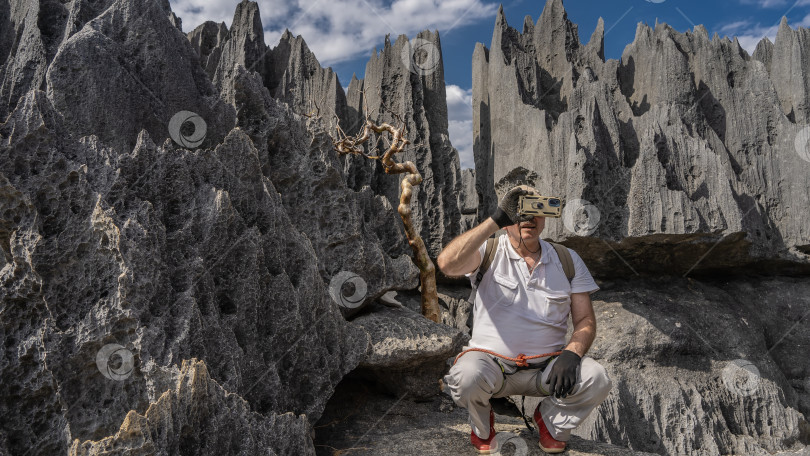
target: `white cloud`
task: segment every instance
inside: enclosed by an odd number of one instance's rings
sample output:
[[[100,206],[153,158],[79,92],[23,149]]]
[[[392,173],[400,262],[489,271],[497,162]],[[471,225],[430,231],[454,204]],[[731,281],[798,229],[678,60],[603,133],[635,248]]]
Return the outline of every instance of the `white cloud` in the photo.
[[[224,22],[230,28],[236,7],[240,0],[169,0],[173,12],[182,19],[183,32],[188,33],[205,21]],[[290,13],[289,3],[282,0],[253,0],[258,3],[262,24],[266,24],[278,21]]]
[[[438,29],[441,35],[450,33],[454,28],[470,24],[482,18],[493,18],[497,10],[497,4],[486,4],[481,0],[373,0],[258,0],[266,44],[275,46],[284,30],[288,29],[295,35],[302,35],[322,65],[326,66],[370,54],[375,46],[381,47],[386,34],[391,34],[393,40],[402,33],[413,38],[418,31]],[[171,0],[172,9],[183,21],[183,29],[188,32],[206,20],[223,21],[230,27],[237,0]]]
[[[417,32],[427,29],[431,30],[438,29],[441,35],[451,32],[454,28],[471,23],[481,18],[494,16],[497,6],[483,4],[481,0],[395,0],[391,3],[380,0],[297,0],[298,9],[283,21],[276,21],[266,28],[265,36],[268,43],[275,44],[285,28],[289,28],[295,35],[302,35],[322,65],[330,65],[362,56],[368,56],[375,46],[382,47],[385,34],[391,34],[393,42],[401,33],[413,38]]]
[[[732,37],[736,36],[739,40],[740,44],[749,54],[753,53],[757,45],[762,39],[767,37],[771,42],[775,42],[776,37],[779,27],[779,23],[767,25],[763,25],[749,21],[738,21],[723,25],[718,29],[718,33]],[[790,24],[793,27],[810,27],[810,13],[799,22]],[[761,0],[763,3],[771,0]],[[810,0],[806,0],[809,4]]]
[[[737,21],[723,25],[718,29],[718,33],[726,33],[733,32],[740,29],[744,29],[752,25],[750,21]]]
[[[449,123],[448,127],[450,139],[453,145],[459,152],[461,168],[474,168],[473,145],[472,94],[472,89],[464,89],[455,85],[448,85],[446,88],[446,97],[448,109],[448,117]]]
[[[468,121],[449,121],[449,135],[452,143],[459,153],[460,165],[462,169],[467,168],[475,168],[474,160],[473,147],[472,120]]]
[[[472,120],[472,89],[463,89],[456,85],[448,85],[446,88],[446,99],[448,107],[448,116],[449,120]]]

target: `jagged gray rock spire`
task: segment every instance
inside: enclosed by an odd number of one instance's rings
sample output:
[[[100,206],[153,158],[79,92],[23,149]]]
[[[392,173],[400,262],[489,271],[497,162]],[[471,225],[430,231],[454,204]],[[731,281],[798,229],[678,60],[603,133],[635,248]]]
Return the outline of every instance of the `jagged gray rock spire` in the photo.
[[[462,215],[461,223],[462,223],[461,231],[464,232],[478,224],[477,216],[478,202],[478,195],[475,186],[476,179],[474,169],[461,169],[462,185],[462,189],[459,194],[459,209]]]
[[[273,97],[287,103],[299,114],[313,114],[318,108],[322,117],[329,123],[335,114],[343,125],[346,117],[346,97],[336,73],[330,68],[322,68],[314,54],[310,50],[301,36],[295,37],[287,30],[283,33],[277,46],[270,48],[265,44],[258,4],[254,1],[242,0],[236,7],[230,31],[225,25],[207,21],[188,34],[200,57],[200,61],[221,93],[229,89],[221,82],[232,76],[235,65],[240,64],[249,70],[258,72]]]
[[[167,20],[167,11],[150,0],[147,4],[133,0],[122,0],[102,12],[79,31],[64,41],[47,70],[44,87],[57,110],[63,115],[69,130],[81,136],[94,135],[120,153],[129,153],[134,148],[141,130],[145,129],[156,142],[161,143],[170,137],[169,127],[172,117],[180,111],[192,111],[208,121],[202,147],[209,147],[221,142],[234,125],[234,109],[219,98],[217,91],[200,66],[197,58],[185,35]],[[156,41],[161,43],[161,52],[146,52]],[[116,106],[114,111],[102,110],[98,106]],[[109,44],[100,47],[99,40]]]
[[[490,49],[479,43],[473,57],[474,148],[477,190],[480,196],[479,221],[495,208],[497,191],[519,181],[531,182],[544,193],[565,197],[574,216],[566,228],[565,219],[549,220],[544,234],[578,248],[594,272],[603,275],[634,274],[627,264],[648,272],[682,273],[718,270],[731,266],[761,267],[765,262],[782,270],[809,271],[810,234],[804,213],[796,209],[810,204],[807,176],[810,165],[797,150],[796,142],[806,125],[809,64],[803,45],[807,29],[791,30],[784,20],[774,44],[762,43],[752,59],[734,40],[710,38],[703,27],[681,34],[662,22],[654,28],[639,23],[634,42],[627,46],[620,60],[603,60],[604,23],[600,20],[587,46],[579,44],[575,26],[567,19],[561,0],[548,0],[537,24],[524,23],[523,34],[508,26],[502,10],[498,13]],[[593,204],[575,212],[578,200]]]
[[[6,0],[0,3],[0,122],[15,108],[17,102],[28,90],[44,88],[46,72],[62,44],[79,31],[89,22],[111,6],[115,0],[76,0],[69,2],[62,2],[43,0],[32,0],[16,2]],[[170,24],[180,30],[180,20],[171,12],[169,0],[146,0],[140,5],[139,12],[151,14],[156,12],[170,18]]]
[[[211,21],[207,21],[188,33],[188,38],[200,59],[200,63],[211,79],[213,79],[222,50],[223,44],[228,38],[228,28],[224,22],[218,23]]]
[[[422,31],[412,40],[401,34],[392,45],[387,35],[382,51],[376,51],[367,64],[363,81],[353,77],[348,88],[349,111],[357,126],[362,125],[364,107],[368,108],[373,121],[401,125],[403,120],[408,128],[407,138],[412,144],[405,152],[394,157],[397,162],[413,161],[423,177],[423,182],[414,188],[413,205],[413,222],[425,242],[429,255],[435,259],[443,247],[461,232],[459,201],[461,179],[458,152],[449,141],[446,98],[439,32]],[[396,178],[385,174],[381,164],[361,157],[348,157],[346,161],[346,173],[355,189],[368,184],[377,192],[386,196],[396,206],[399,201],[401,175]],[[385,147],[381,144],[377,152],[385,151]],[[419,51],[425,60],[419,63]]]
[[[329,126],[333,125],[332,118],[336,114],[343,127],[349,127],[346,110],[346,97],[337,75],[331,68],[322,68],[316,57],[310,50],[301,36],[295,37],[286,29],[278,45],[271,51],[267,65],[266,85],[274,97],[288,104],[298,112],[312,115],[319,113]]]
[[[803,125],[810,123],[810,71],[810,51],[807,46],[810,41],[810,30],[802,27],[794,30],[789,26],[787,19],[783,16],[778,31],[775,44],[771,44],[769,38],[764,38],[758,45],[753,57],[762,60],[769,72],[771,80],[781,102],[782,110],[791,122]]]
[[[295,37],[286,30],[275,48],[268,48],[264,42],[258,6],[255,2],[244,0],[237,6],[230,31],[223,32],[224,26],[209,22],[203,23],[188,35],[199,55],[201,63],[212,78],[216,87],[230,100],[229,89],[222,81],[232,79],[235,65],[240,64],[249,70],[258,72],[273,97],[286,103],[297,113],[311,115],[317,112],[331,130],[334,126],[333,120],[336,115],[341,126],[348,134],[357,134],[363,122],[363,102],[367,103],[375,121],[395,121],[392,112],[406,120],[409,128],[408,138],[414,145],[408,153],[394,157],[398,161],[412,160],[423,175],[424,182],[415,188],[413,220],[425,242],[429,255],[435,258],[446,244],[461,232],[459,201],[461,183],[458,153],[449,141],[446,98],[440,40],[437,32],[422,31],[415,39],[424,46],[430,68],[426,70],[414,68],[408,53],[410,41],[401,35],[392,46],[387,37],[384,49],[367,63],[365,80],[352,78],[345,94],[336,73],[330,68],[323,69],[301,36]],[[375,193],[385,196],[394,208],[399,202],[399,183],[403,176],[393,177],[385,174],[381,165],[362,157],[344,157],[344,171],[346,182],[357,191],[367,184]]]

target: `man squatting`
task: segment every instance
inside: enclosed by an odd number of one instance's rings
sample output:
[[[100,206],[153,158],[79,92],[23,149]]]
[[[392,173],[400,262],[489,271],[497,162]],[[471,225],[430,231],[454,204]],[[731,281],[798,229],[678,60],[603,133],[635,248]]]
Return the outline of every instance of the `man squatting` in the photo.
[[[523,185],[511,189],[501,200],[494,214],[480,224],[459,236],[446,246],[437,259],[438,267],[447,276],[467,276],[473,281],[482,263],[487,239],[501,227],[507,232],[499,237],[494,259],[479,284],[475,299],[471,340],[464,350],[471,348],[485,349],[500,355],[514,358],[521,354],[532,355],[563,351],[559,355],[534,359],[526,366],[480,351],[465,352],[455,363],[444,380],[456,405],[468,409],[472,444],[479,454],[497,453],[498,447],[490,399],[516,395],[545,397],[534,411],[534,419],[539,431],[539,446],[547,453],[563,452],[572,432],[608,395],[612,385],[603,366],[591,358],[585,356],[595,337],[596,323],[590,295],[599,289],[579,255],[569,249],[576,273],[569,283],[555,249],[539,237],[545,225],[545,217],[519,215],[518,200],[522,194],[540,195],[534,188]],[[574,326],[571,341],[565,342],[569,312]]]

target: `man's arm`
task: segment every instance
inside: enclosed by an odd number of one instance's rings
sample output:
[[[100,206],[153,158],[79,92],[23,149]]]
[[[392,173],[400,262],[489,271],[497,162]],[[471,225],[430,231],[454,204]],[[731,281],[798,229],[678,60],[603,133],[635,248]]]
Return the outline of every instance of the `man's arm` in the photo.
[[[438,267],[446,275],[452,277],[460,276],[475,271],[480,264],[482,259],[478,249],[488,238],[500,228],[515,224],[519,219],[518,205],[520,197],[530,192],[519,185],[509,190],[501,199],[493,215],[474,228],[458,236],[447,245],[437,258]]]
[[[568,344],[556,360],[551,369],[548,380],[551,394],[559,398],[567,397],[577,381],[577,368],[580,364],[582,358],[590,347],[595,337],[596,327],[596,322],[590,297],[589,292],[571,293],[571,312],[574,328],[572,336]]]
[[[498,224],[491,218],[487,218],[484,222],[453,239],[442,251],[437,258],[437,263],[440,270],[446,275],[450,277],[462,276],[475,270],[480,264],[482,260],[481,256],[478,251],[479,247],[494,233],[499,229]]]
[[[572,336],[568,344],[565,349],[572,351],[581,357],[585,355],[589,349],[595,337],[596,331],[596,322],[593,308],[589,292],[571,293],[571,314],[574,327]]]

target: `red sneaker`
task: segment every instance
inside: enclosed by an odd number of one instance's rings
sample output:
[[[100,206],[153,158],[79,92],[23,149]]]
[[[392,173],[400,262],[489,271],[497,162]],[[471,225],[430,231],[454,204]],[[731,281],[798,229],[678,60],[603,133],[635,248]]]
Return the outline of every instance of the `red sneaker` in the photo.
[[[556,440],[551,435],[546,426],[540,413],[540,406],[539,403],[534,413],[534,419],[537,425],[540,437],[538,442],[541,449],[547,453],[562,453],[566,447],[566,442]]]
[[[494,413],[492,409],[490,411],[490,431],[489,436],[485,441],[477,436],[474,431],[471,431],[471,441],[473,446],[475,447],[478,454],[494,454],[498,453],[497,442],[495,439],[496,433],[494,427]]]

